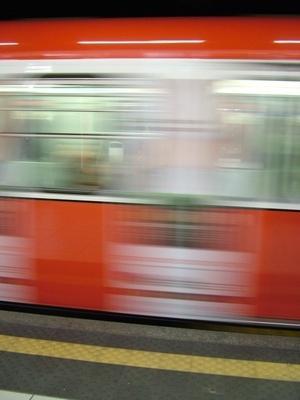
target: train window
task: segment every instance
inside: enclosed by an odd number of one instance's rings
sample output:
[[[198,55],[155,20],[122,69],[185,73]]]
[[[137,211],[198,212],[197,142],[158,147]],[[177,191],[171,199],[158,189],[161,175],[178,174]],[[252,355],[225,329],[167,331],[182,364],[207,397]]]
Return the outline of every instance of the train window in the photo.
[[[3,114],[1,130],[1,138],[3,145],[10,149],[2,161],[3,178],[1,181],[2,187],[11,189],[53,191],[60,193],[100,193],[104,191],[113,191],[128,190],[131,178],[137,174],[132,170],[140,163],[135,159],[139,159],[147,131],[145,123],[147,113],[153,115],[156,104],[155,97],[160,94],[151,83],[127,79],[83,81],[69,80],[54,80],[49,79],[33,84],[6,85],[0,90],[6,94],[0,97],[0,110]],[[138,179],[132,179],[132,186],[136,185]]]
[[[156,194],[181,194],[208,198],[227,199],[285,201],[300,201],[300,82],[271,76],[272,80],[260,79],[251,79],[251,71],[236,64],[230,73],[230,79],[221,78],[222,71],[211,72],[209,78],[191,76],[187,78],[157,79],[127,77],[82,79],[53,77],[36,82],[0,82],[0,172],[2,188],[73,193],[103,193],[116,194],[133,192],[137,195]],[[234,80],[235,73],[241,77]]]
[[[219,118],[223,137],[219,159],[219,166],[224,179],[225,186],[230,194],[240,197],[277,201],[293,201],[300,198],[300,177],[298,163],[300,147],[298,138],[300,103],[300,87],[299,82],[287,81],[226,81],[218,82],[215,88],[219,102],[218,106]]]

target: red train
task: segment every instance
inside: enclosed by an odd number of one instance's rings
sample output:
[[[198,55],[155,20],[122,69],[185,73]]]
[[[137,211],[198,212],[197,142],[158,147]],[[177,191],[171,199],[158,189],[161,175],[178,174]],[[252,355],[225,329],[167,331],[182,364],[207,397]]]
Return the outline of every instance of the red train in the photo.
[[[0,29],[0,301],[178,318],[300,325],[300,37],[299,18],[206,18],[30,21],[24,22],[1,22]]]

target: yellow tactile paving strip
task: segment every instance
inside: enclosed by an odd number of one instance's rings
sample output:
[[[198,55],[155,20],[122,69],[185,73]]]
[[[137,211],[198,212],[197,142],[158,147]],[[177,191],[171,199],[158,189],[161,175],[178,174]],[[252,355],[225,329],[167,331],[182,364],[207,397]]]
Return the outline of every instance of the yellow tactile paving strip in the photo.
[[[56,341],[1,335],[0,336],[0,351],[19,353],[29,355],[52,357],[80,361],[84,361],[96,363],[146,368],[174,371],[217,375],[250,378],[274,380],[296,382],[300,382],[300,364],[279,363],[220,358],[155,352],[116,348]]]

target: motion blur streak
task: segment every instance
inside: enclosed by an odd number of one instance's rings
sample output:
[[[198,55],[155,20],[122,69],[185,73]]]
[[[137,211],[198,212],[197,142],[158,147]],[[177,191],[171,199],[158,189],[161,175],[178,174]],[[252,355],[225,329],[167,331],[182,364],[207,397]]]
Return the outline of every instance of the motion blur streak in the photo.
[[[293,62],[277,62],[278,58],[285,59],[286,51],[279,45],[280,56],[268,62],[232,60],[232,53],[228,50],[229,61],[219,60],[203,61],[184,56],[190,47],[187,39],[181,41],[183,56],[161,60],[157,57],[138,59],[75,60],[62,55],[54,62],[3,61],[0,78],[0,180],[1,186],[0,215],[0,300],[147,315],[199,319],[226,319],[300,323],[300,202],[300,72],[296,49]],[[158,43],[161,39],[148,39],[152,35],[137,37],[102,37],[95,31],[96,41],[73,41],[78,44],[109,43],[140,45]],[[184,35],[164,33],[170,43]],[[279,43],[275,36],[268,44]],[[286,27],[277,22],[278,30]]]

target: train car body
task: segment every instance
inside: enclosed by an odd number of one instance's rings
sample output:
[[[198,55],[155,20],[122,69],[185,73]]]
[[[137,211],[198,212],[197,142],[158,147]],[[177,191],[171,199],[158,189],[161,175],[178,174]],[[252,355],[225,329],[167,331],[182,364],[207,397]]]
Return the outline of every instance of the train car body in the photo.
[[[211,320],[300,325],[300,31],[299,18],[171,18],[167,19],[82,20],[3,22],[0,26],[0,301],[141,315]]]

